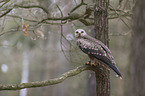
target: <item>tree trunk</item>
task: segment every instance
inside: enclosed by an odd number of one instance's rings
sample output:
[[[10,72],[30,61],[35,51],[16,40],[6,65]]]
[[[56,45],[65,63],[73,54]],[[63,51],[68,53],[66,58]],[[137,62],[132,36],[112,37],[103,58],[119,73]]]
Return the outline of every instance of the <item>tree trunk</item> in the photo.
[[[95,0],[94,16],[95,24],[95,38],[96,38],[101,41],[107,45],[108,45],[109,40],[108,37],[108,18],[107,20],[108,10],[107,12],[108,8],[109,0]],[[98,68],[95,73],[96,77],[96,92],[97,96],[110,96],[110,72],[104,67],[100,65],[99,64],[100,68],[98,66]]]
[[[136,0],[136,3],[134,11],[133,24],[133,32],[132,41],[131,62],[130,79],[130,96],[145,96],[145,75],[144,77],[145,69],[145,50],[144,52],[145,48],[145,1],[143,0]]]
[[[94,71],[90,71],[87,77],[88,78],[89,78],[87,82],[87,96],[96,96],[96,81],[95,72]]]

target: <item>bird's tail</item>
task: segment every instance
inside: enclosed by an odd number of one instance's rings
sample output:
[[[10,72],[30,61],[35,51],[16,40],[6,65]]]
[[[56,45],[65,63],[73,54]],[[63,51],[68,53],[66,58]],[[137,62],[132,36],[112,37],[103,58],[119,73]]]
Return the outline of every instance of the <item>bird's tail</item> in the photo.
[[[117,78],[119,76],[121,80],[122,78],[122,77],[121,73],[115,64],[109,64],[108,66],[112,71],[113,69],[113,71],[116,75]]]
[[[98,60],[108,67],[110,68],[108,69],[110,69],[115,73],[117,77],[119,76],[121,80],[122,78],[122,77],[121,73],[114,62],[112,62],[109,58],[97,57],[95,54],[94,58],[95,56],[97,61]]]

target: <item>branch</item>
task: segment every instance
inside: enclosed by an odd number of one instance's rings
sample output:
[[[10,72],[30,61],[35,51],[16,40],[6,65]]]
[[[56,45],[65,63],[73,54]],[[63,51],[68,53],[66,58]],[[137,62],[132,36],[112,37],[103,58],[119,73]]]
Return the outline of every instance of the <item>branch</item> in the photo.
[[[13,7],[7,10],[7,11],[0,15],[0,18],[6,15],[10,12],[11,12],[12,9],[16,7],[28,9],[27,8],[29,9],[30,8],[37,8],[42,9],[46,14],[50,13],[43,7],[35,5],[27,6],[18,5],[14,5]]]
[[[40,22],[35,20],[24,18],[22,16],[10,15],[6,15],[9,17],[15,18],[22,19],[26,21],[33,22]]]
[[[17,29],[12,29],[8,31],[0,33],[0,37],[1,36],[8,33],[17,32],[22,30],[19,30],[19,25]]]
[[[0,1],[0,2],[4,2],[0,7],[0,8],[7,4],[10,0],[5,0],[7,1]]]
[[[13,8],[9,9],[7,11],[0,15],[0,18],[6,15],[10,12],[11,12],[11,11]]]
[[[69,77],[75,76],[76,75],[86,70],[94,70],[92,71],[96,70],[96,67],[98,66],[93,67],[89,65],[84,65],[80,66],[74,69],[67,72],[56,78],[43,81],[30,82],[26,83],[19,84],[3,85],[1,83],[0,88],[0,90],[18,90],[26,88],[27,88],[42,87],[50,85],[54,85],[62,82]]]
[[[14,5],[14,7],[24,8],[28,9],[26,8],[39,8],[43,10],[44,12],[48,14],[49,13],[44,7],[35,5],[28,6],[18,5]]]
[[[73,8],[70,12],[70,13],[67,14],[71,14],[72,13],[83,5],[87,5],[86,2],[85,4],[83,0],[82,0],[80,4]]]
[[[83,1],[83,0],[82,1],[79,5],[72,9],[72,10],[73,11],[69,12],[73,14],[68,14],[68,16],[58,17],[47,17],[46,19],[42,19],[41,21],[34,20],[30,20],[25,18],[22,19],[32,22],[37,22],[38,24],[43,23],[56,25],[65,24],[68,22],[75,21],[73,20],[78,20],[85,24],[85,25],[89,26],[91,24],[87,22],[89,21],[84,19],[86,19],[90,16],[92,12],[92,8],[90,7],[86,8],[86,12],[84,14],[72,13],[74,11],[80,7],[80,6],[85,5],[86,5]],[[27,6],[19,5],[15,5],[10,9],[8,10],[4,13],[0,15],[0,18],[6,15],[11,17],[18,18],[20,18],[21,20],[22,17],[11,15],[7,15],[10,11],[11,12],[12,9],[16,7],[23,8],[27,8],[25,9],[30,8],[39,8],[43,10],[44,12],[48,14],[48,11],[44,8],[40,6],[35,5]],[[56,21],[61,21],[61,23],[55,22],[57,23],[52,23],[48,22],[49,20]]]

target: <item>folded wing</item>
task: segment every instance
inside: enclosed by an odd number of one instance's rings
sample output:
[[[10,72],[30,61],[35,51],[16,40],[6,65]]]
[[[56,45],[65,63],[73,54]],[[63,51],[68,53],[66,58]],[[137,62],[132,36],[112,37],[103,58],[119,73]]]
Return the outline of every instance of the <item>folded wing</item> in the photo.
[[[110,52],[107,52],[106,47],[108,48],[106,45],[104,49],[104,44],[102,47],[100,42],[98,45],[98,43],[91,41],[87,39],[82,39],[84,40],[81,39],[79,40],[77,40],[77,44],[82,51],[87,54],[92,56],[97,59],[101,62],[105,64],[106,65],[118,75],[121,77],[122,77],[120,72],[116,65],[115,66],[115,62],[112,55],[110,55]]]

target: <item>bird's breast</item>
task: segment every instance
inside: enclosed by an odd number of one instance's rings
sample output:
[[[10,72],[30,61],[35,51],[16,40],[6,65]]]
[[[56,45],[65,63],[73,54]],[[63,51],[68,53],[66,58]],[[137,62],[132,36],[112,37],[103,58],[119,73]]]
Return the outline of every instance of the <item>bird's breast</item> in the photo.
[[[92,49],[93,43],[85,39],[78,39],[77,42],[78,47],[85,53],[88,54],[92,53],[90,52]]]
[[[92,42],[91,42],[86,39],[78,39],[77,42],[78,45],[80,45],[88,47],[92,45]]]

